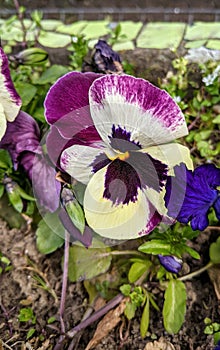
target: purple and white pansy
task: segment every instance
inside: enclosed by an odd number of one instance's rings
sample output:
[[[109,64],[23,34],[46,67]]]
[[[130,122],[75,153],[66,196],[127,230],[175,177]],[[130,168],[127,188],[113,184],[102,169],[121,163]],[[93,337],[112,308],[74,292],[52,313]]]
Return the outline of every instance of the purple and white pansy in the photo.
[[[0,46],[0,141],[4,135],[6,131],[7,125],[7,121],[10,122],[14,121],[18,114],[21,107],[22,102],[20,97],[16,91],[11,78],[9,69],[8,60],[6,55]]]
[[[49,91],[45,103],[47,121],[51,124],[55,134],[64,140],[57,153],[62,150],[59,160],[59,166],[76,180],[85,184],[84,209],[88,225],[96,232],[102,236],[114,239],[133,239],[149,233],[167,215],[167,210],[164,204],[165,187],[167,176],[173,174],[173,167],[181,162],[185,163],[188,168],[193,168],[189,152],[185,146],[172,142],[177,138],[187,135],[187,128],[184,117],[180,109],[168,93],[154,86],[146,80],[126,75],[94,75],[88,78],[85,74],[72,72],[59,79]],[[48,153],[54,153],[55,139],[50,135],[48,139]],[[80,86],[76,84],[80,78]]]

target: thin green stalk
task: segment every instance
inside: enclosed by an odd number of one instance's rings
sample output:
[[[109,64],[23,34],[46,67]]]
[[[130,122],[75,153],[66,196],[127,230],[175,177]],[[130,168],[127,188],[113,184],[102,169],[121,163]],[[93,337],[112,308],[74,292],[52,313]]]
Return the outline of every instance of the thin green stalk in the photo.
[[[206,271],[211,267],[214,265],[211,261],[208,264],[201,268],[193,272],[178,278],[178,280],[183,281],[190,279],[197,276],[198,275]]]

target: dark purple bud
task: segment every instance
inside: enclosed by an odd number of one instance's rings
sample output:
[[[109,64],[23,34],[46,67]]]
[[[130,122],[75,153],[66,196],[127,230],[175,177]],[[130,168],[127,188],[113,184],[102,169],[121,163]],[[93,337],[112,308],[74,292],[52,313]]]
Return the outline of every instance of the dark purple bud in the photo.
[[[161,264],[166,270],[172,273],[176,273],[176,274],[181,270],[182,266],[182,260],[174,256],[164,256],[160,254],[159,253],[158,257]]]
[[[97,44],[95,46],[95,50],[93,56],[93,64],[96,72],[105,73],[109,74],[112,73],[117,73],[119,74],[123,72],[123,68],[121,62],[121,60],[119,54],[112,50],[112,48],[103,40],[99,40]]]

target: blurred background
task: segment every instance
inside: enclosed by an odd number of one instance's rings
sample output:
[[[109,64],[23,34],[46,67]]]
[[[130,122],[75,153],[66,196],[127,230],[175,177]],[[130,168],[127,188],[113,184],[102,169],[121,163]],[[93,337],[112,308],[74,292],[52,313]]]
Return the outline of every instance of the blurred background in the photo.
[[[121,0],[40,0],[36,1],[30,0],[19,0],[20,6],[25,6],[27,14],[35,9],[44,11],[44,19],[59,19],[66,23],[70,23],[77,20],[93,20],[110,19],[114,21],[131,20],[135,21],[150,22],[154,21],[185,22],[190,24],[196,21],[220,21],[220,0],[139,0],[135,1]],[[16,12],[13,0],[0,0],[0,18],[7,18]]]

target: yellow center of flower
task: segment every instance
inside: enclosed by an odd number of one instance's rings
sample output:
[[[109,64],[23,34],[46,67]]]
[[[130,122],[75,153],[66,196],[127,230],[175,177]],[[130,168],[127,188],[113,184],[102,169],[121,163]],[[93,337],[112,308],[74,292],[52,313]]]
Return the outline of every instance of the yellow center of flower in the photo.
[[[127,151],[123,153],[113,154],[115,155],[111,154],[112,155],[108,154],[107,153],[108,158],[113,161],[113,160],[118,159],[122,161],[124,161],[129,158],[130,155],[128,151]]]

